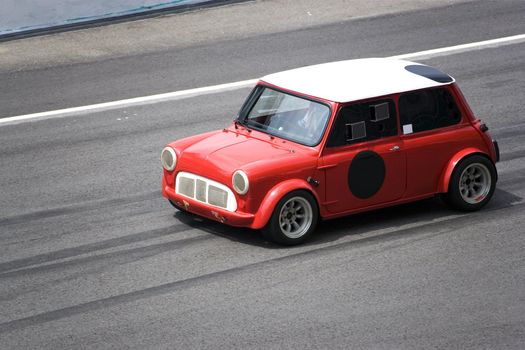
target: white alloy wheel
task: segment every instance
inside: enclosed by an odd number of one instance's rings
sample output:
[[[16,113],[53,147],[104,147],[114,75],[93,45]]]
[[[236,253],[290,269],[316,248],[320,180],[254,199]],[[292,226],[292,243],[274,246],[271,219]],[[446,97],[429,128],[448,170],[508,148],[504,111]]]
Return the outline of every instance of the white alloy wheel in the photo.
[[[282,207],[279,214],[279,226],[283,234],[287,237],[293,239],[301,238],[311,227],[313,219],[313,210],[311,205],[304,197],[296,196],[287,200]]]
[[[490,191],[491,187],[491,174],[485,165],[478,163],[472,163],[465,168],[461,174],[459,181],[459,191],[463,200],[470,204],[477,204],[485,199]]]

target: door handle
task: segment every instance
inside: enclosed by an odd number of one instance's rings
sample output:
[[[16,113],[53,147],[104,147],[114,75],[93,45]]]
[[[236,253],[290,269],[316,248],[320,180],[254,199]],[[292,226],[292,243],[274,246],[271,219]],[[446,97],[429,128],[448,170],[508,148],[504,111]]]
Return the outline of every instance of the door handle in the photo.
[[[400,150],[400,147],[397,145],[393,146],[391,149],[390,147],[390,151],[396,151]]]

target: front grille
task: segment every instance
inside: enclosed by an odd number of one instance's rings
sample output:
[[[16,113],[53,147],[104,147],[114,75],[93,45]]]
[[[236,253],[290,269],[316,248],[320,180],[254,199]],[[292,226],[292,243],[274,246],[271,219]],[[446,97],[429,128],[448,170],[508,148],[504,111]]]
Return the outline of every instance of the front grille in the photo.
[[[177,174],[175,189],[176,193],[210,205],[222,208],[232,212],[236,210],[237,206],[235,197],[232,191],[226,186],[215,181],[187,172],[181,172]]]

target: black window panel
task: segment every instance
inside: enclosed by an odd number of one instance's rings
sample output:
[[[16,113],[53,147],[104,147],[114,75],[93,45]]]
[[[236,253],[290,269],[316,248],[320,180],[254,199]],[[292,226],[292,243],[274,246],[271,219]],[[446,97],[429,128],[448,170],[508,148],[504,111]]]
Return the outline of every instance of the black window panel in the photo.
[[[461,114],[457,105],[451,93],[445,88],[436,88],[404,93],[399,97],[399,109],[401,125],[411,125],[413,133],[444,127],[456,124],[461,121]]]
[[[381,99],[362,103],[358,103],[349,105],[342,107],[339,111],[327,142],[327,147],[334,147],[392,136],[397,135],[396,110],[393,100],[389,99]],[[361,122],[365,123],[366,136],[352,139],[352,128],[355,132]],[[385,102],[388,107],[388,118],[380,120],[375,120],[382,118],[377,118],[378,108],[384,107]],[[383,119],[385,114],[382,110],[383,117]],[[358,136],[362,136],[360,131]]]

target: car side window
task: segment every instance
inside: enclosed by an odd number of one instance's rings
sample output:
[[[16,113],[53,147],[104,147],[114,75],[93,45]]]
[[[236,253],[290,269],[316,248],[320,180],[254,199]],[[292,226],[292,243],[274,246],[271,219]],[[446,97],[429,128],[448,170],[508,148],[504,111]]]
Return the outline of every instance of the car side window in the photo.
[[[409,92],[401,94],[398,102],[399,106],[400,120],[403,132],[403,134],[407,134],[430,130],[453,125],[459,123],[461,119],[461,114],[457,105],[451,93],[445,88],[436,88]]]
[[[389,99],[381,99],[362,103],[356,103],[344,106],[339,111],[327,142],[327,147],[334,147],[382,138],[382,137],[393,136],[397,134],[396,109],[393,100]]]

